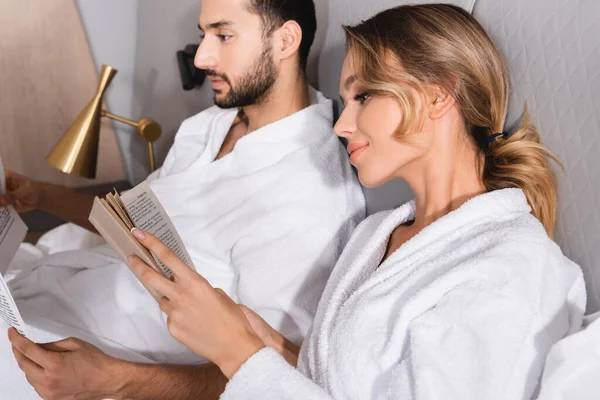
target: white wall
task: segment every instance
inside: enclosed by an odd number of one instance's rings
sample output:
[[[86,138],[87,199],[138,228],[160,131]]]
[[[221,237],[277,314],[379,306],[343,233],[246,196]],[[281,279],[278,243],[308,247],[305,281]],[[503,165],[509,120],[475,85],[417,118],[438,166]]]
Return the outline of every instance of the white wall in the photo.
[[[199,44],[198,22],[200,11],[200,0],[179,0],[175,2],[160,0],[144,0],[139,2],[138,39],[134,87],[134,114],[147,116],[159,122],[163,129],[163,135],[156,144],[157,164],[161,164],[173,142],[174,135],[182,121],[213,105],[211,85],[207,84],[192,91],[183,91],[176,58],[176,52],[183,49],[187,44]],[[137,182],[144,177],[136,175],[133,180]]]
[[[76,0],[88,39],[94,61],[99,72],[101,64],[108,64],[119,70],[104,98],[109,111],[127,118],[137,120],[140,116],[133,113],[134,82],[138,25],[138,0]],[[129,157],[132,145],[136,142],[141,142],[135,129],[119,123],[113,123],[119,145],[123,153],[126,173],[130,180],[135,176],[142,173],[146,164],[140,165],[145,159]]]

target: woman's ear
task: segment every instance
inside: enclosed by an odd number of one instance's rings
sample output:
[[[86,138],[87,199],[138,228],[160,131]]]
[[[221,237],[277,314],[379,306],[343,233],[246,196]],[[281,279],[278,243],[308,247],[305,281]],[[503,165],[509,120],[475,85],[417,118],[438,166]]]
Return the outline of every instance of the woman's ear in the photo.
[[[443,88],[437,86],[433,88],[428,97],[428,113],[430,119],[438,119],[445,115],[455,104],[456,102],[455,98]]]
[[[279,44],[280,48],[276,50],[278,50],[279,56],[281,60],[287,59],[292,57],[298,52],[300,45],[302,41],[302,30],[298,23],[294,21],[287,21],[278,29],[280,38]]]

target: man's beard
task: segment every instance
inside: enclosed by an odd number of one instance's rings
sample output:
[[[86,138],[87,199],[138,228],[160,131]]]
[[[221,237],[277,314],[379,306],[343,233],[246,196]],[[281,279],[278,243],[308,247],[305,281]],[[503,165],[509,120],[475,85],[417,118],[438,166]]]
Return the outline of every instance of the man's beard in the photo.
[[[228,84],[230,89],[224,98],[218,100],[217,93],[215,94],[214,101],[217,106],[225,109],[245,107],[262,103],[269,95],[278,77],[278,71],[273,60],[272,47],[269,43],[264,46],[260,55],[255,61],[247,74],[237,80],[238,84],[234,88],[227,76],[218,74],[214,71],[207,71],[207,75],[211,76],[216,76],[222,79]]]

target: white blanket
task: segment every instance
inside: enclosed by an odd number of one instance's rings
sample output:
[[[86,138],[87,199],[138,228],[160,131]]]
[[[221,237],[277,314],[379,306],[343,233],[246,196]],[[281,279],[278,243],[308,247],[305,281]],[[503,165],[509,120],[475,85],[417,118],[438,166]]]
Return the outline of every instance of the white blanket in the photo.
[[[235,299],[258,311],[267,320],[299,342],[305,336],[314,316],[320,296],[333,266],[355,227],[364,216],[364,200],[360,186],[348,162],[344,148],[332,132],[332,104],[319,93],[311,89],[312,106],[239,139],[233,152],[219,160],[213,161],[236,115],[236,110],[209,109],[183,123],[163,167],[149,178],[152,187],[176,226],[197,268],[212,284],[225,290]],[[89,249],[57,253],[42,258],[31,265],[20,262],[9,285],[26,323],[35,329],[56,336],[78,336],[78,332],[87,332],[102,349],[109,350],[117,344],[135,354],[157,362],[192,363],[203,361],[169,335],[158,305],[107,245]],[[0,387],[5,388],[10,383],[4,380],[0,364]],[[12,359],[12,355],[0,354],[0,359]]]
[[[532,216],[523,191],[516,189],[506,189],[478,196],[432,224],[402,246],[378,268],[391,233],[396,227],[412,219],[414,214],[414,203],[409,203],[391,212],[382,212],[371,217],[358,228],[335,268],[321,300],[314,325],[301,350],[298,371],[290,367],[271,349],[262,350],[248,360],[228,384],[223,399],[319,399],[363,399],[526,400],[535,394],[546,356],[552,344],[580,328],[585,302],[585,289],[580,268],[562,255],[557,245],[548,238],[541,224]]]

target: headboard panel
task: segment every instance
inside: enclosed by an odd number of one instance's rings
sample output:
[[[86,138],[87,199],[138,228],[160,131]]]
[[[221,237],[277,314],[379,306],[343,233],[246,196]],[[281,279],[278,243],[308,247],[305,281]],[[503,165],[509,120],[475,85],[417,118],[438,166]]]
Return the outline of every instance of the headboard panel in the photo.
[[[586,278],[588,293],[588,312],[600,311],[600,77],[600,3],[596,0],[476,0],[473,14],[484,26],[503,51],[509,64],[513,89],[508,120],[510,126],[519,120],[526,103],[545,144],[556,153],[564,165],[564,172],[557,168],[559,179],[559,205],[556,238],[566,255],[582,266]]]

